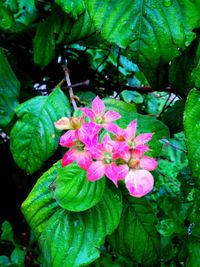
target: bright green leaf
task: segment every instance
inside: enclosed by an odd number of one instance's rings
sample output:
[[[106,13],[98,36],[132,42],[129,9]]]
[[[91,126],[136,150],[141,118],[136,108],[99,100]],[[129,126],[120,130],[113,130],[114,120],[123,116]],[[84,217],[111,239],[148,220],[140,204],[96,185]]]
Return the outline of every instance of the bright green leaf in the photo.
[[[68,14],[70,14],[71,13],[75,20],[76,19],[77,19],[80,14],[84,12],[85,8],[84,1],[82,0],[72,0],[74,1],[68,0],[55,0],[55,4],[56,3],[61,6],[61,7],[63,10],[64,11]]]
[[[120,93],[122,94],[120,94],[124,101],[128,103],[132,102],[138,104],[143,102],[143,98],[141,94],[136,91],[133,91],[125,90]]]
[[[100,253],[99,248],[104,242],[107,235],[112,233],[119,223],[122,206],[120,194],[120,191],[112,185],[107,186],[100,202],[92,208],[83,212],[70,212],[60,207],[54,198],[54,194],[51,188],[52,188],[61,166],[59,161],[47,172],[40,178],[25,201],[22,205],[22,211],[27,221],[36,233],[46,261],[46,266],[51,266],[58,267],[63,266],[68,267],[81,266],[86,265],[99,257]]]
[[[2,5],[0,2],[0,28],[4,30],[8,30],[14,23],[14,19],[11,12],[3,6]]]
[[[7,221],[4,221],[2,225],[2,233],[0,237],[0,239],[9,241],[13,243],[14,244],[15,242],[14,241],[13,232],[11,224]]]
[[[0,67],[1,65],[0,72],[0,127],[6,127],[12,119],[13,118],[15,109],[18,104],[18,100],[19,94],[20,84],[10,66],[6,56],[2,48],[0,48]]]
[[[127,201],[123,203],[123,210],[120,223],[117,229],[114,233],[111,238],[111,242],[114,246],[119,254],[130,257],[136,264],[141,264],[145,266],[156,266],[155,263],[159,258],[159,248],[160,244],[158,234],[155,227],[156,220],[151,208],[147,200],[143,198],[138,199],[130,197]]]
[[[199,143],[200,137],[200,93],[198,90],[195,89],[191,90],[187,98],[184,115],[184,125],[186,136],[186,142],[188,150],[188,154],[189,164],[190,164],[193,176],[193,177],[199,185],[200,183],[199,177],[200,171],[200,141]]]
[[[14,126],[11,132],[11,144],[10,148],[14,158],[15,162],[23,169],[28,173],[32,173],[41,168],[44,162],[54,153],[57,148],[58,144],[58,140],[61,133],[56,130],[54,123],[63,116],[70,116],[70,105],[68,99],[60,89],[56,88],[49,96],[38,96],[31,99],[18,106],[16,112],[19,119]]]
[[[11,259],[12,263],[16,264],[19,267],[23,267],[24,265],[25,258],[26,254],[26,251],[24,250],[19,249],[21,248],[16,247],[11,254]]]
[[[128,47],[131,54],[130,56],[140,69],[144,71],[146,76],[153,85],[158,84],[158,72],[161,76],[161,70],[164,64],[169,62],[173,58],[180,54],[180,49],[185,49],[195,37],[195,35],[192,30],[199,26],[199,22],[200,16],[199,12],[200,8],[200,4],[198,0],[191,1],[189,0],[179,0],[159,1],[155,0],[145,1],[139,0],[132,2],[124,0],[117,0],[113,1],[107,0],[100,1],[96,0],[85,0],[86,7],[96,28],[101,34],[102,37],[111,43],[117,44],[119,47],[126,48]]]
[[[4,255],[3,255],[1,256],[0,257],[0,266],[4,267],[7,266],[11,266],[11,263],[8,257]]]
[[[83,211],[88,209],[92,207],[98,203],[102,197],[104,191],[105,185],[105,179],[101,179],[95,182],[88,182],[86,175],[86,171],[80,168],[76,163],[73,163],[59,170],[58,177],[55,182],[55,198],[59,205],[65,209],[72,211]]]

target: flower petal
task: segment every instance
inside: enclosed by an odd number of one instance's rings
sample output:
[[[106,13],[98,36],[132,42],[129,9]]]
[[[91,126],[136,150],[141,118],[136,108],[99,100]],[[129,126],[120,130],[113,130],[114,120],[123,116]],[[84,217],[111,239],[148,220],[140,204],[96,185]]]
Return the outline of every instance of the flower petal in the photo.
[[[64,155],[62,159],[62,167],[69,165],[71,163],[76,160],[77,156],[76,151],[75,149],[70,149],[72,150],[68,150]]]
[[[93,121],[94,121],[95,117],[95,115],[93,111],[89,108],[79,108],[81,111]]]
[[[131,170],[125,178],[125,183],[130,195],[136,197],[141,197],[149,193],[152,189],[154,184],[154,180],[152,174],[146,170]]]
[[[133,120],[127,127],[125,131],[125,137],[126,139],[130,139],[132,140],[135,136],[137,124],[137,120]]]
[[[77,162],[80,167],[85,170],[87,170],[91,164],[92,162],[92,158],[90,154],[91,153],[89,153],[86,151],[82,151],[78,153]]]
[[[148,171],[152,171],[156,169],[158,165],[156,160],[150,157],[146,156],[145,156],[141,158],[140,162],[140,166],[141,168],[146,170]]]
[[[98,141],[98,134],[102,126],[99,125],[93,122],[86,122],[88,123],[84,123],[81,128],[77,130],[78,134],[77,138],[82,142],[89,147],[92,146],[96,145]]]
[[[153,135],[153,133],[145,133],[143,134],[139,134],[135,139],[135,141],[137,145],[144,144],[151,140]]]
[[[87,177],[89,181],[95,181],[103,177],[105,172],[105,168],[104,163],[103,165],[101,161],[95,161],[97,162],[93,162],[89,167],[87,171]]]
[[[116,187],[119,180],[123,180],[126,176],[128,173],[128,169],[129,169],[127,165],[124,164],[122,165],[117,166],[115,163],[111,163],[111,164],[105,166],[105,174],[115,185]]]
[[[107,112],[106,113],[104,116],[104,122],[107,123],[117,120],[122,117],[121,116],[118,112],[116,112],[111,110]]]
[[[98,117],[102,117],[104,114],[105,110],[105,106],[102,100],[97,96],[92,102],[92,110],[97,118],[98,115]]]
[[[76,138],[75,130],[70,130],[68,131],[63,135],[60,137],[60,145],[66,147],[70,147],[74,145],[74,142]]]
[[[65,117],[62,117],[62,118],[55,122],[54,124],[56,128],[56,129],[61,130],[65,130],[70,129],[70,123],[69,118]]]

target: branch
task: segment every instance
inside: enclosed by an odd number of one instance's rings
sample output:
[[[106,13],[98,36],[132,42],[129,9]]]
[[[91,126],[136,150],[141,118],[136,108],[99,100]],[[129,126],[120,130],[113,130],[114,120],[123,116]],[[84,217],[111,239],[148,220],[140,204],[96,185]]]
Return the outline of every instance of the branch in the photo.
[[[66,64],[64,64],[63,67],[63,69],[65,73],[65,77],[67,84],[69,88],[69,94],[72,105],[75,111],[77,108],[77,106],[74,95],[71,82],[69,76],[69,71]]]
[[[186,150],[179,147],[171,143],[167,140],[165,139],[161,139],[161,143],[162,142],[168,145],[169,145],[177,150],[181,151],[185,153],[187,153],[187,151]]]

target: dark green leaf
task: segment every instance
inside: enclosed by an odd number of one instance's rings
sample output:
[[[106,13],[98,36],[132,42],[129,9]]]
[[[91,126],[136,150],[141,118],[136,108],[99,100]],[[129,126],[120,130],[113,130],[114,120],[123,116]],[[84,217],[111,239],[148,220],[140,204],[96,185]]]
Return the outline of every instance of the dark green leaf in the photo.
[[[97,30],[100,31],[102,37],[111,43],[113,43],[123,48],[129,47],[131,55],[130,56],[133,60],[145,73],[147,77],[153,85],[157,84],[158,76],[162,71],[162,67],[174,57],[180,54],[180,49],[185,49],[195,37],[195,35],[192,31],[194,28],[199,26],[199,22],[200,16],[199,12],[200,8],[200,4],[198,0],[191,1],[187,0],[173,0],[156,1],[158,0],[144,1],[140,0],[132,2],[124,0],[119,0],[115,1],[105,0],[100,2],[97,0],[85,0],[86,6]]]
[[[2,48],[0,48],[0,67],[1,65],[0,72],[0,127],[6,127],[12,119],[13,118],[15,109],[18,104],[18,100],[19,94],[20,84],[11,68],[4,52]]]
[[[11,12],[2,5],[2,3],[0,3],[0,28],[4,30],[8,30],[14,23],[14,19]]]
[[[175,133],[183,131],[183,114],[185,105],[185,101],[181,100],[177,100],[174,105],[168,109],[167,110],[167,111],[163,113],[162,118],[161,118],[163,122],[167,125],[169,129],[171,134],[173,135]]]
[[[104,191],[105,185],[105,179],[101,179],[95,182],[88,182],[86,175],[86,171],[80,168],[76,163],[73,163],[59,170],[58,178],[56,179],[55,186],[56,187],[55,192],[55,196],[56,200],[61,207],[70,211],[83,211],[88,209],[92,207],[98,203],[102,197]]]
[[[49,64],[52,59],[54,58],[55,54],[55,50],[56,40],[59,44],[63,39],[65,35],[65,34],[70,33],[69,32],[71,28],[71,23],[70,19],[66,16],[66,14],[60,11],[57,11],[50,15],[45,22],[40,23],[40,24],[37,29],[36,35],[33,41],[34,55],[34,61],[35,63],[40,65],[42,68]]]
[[[189,251],[189,255],[187,259],[186,264],[185,266],[188,267],[200,266],[200,256],[199,258],[200,252],[200,245],[199,241],[190,241],[188,244]]]
[[[123,210],[119,226],[112,236],[111,241],[114,246],[119,254],[130,257],[134,263],[139,264],[150,266],[154,264],[159,258],[159,246],[160,244],[158,234],[155,227],[156,220],[153,213],[151,208],[148,202],[145,198],[138,199],[129,197],[128,201],[123,203]]]
[[[13,232],[11,224],[7,221],[4,221],[2,225],[2,233],[0,237],[0,239],[10,241],[13,243],[15,243],[14,240],[13,236]]]
[[[112,233],[119,223],[122,206],[120,194],[120,191],[113,186],[107,186],[100,202],[95,206],[87,211],[76,213],[68,211],[60,207],[54,198],[54,195],[50,188],[56,178],[61,167],[60,162],[58,162],[47,172],[40,178],[27,198],[22,205],[22,211],[29,224],[34,230],[39,240],[47,266],[51,266],[58,267],[63,266],[68,267],[81,266],[86,265],[100,256],[100,247],[104,242],[107,235]]]
[[[186,142],[188,150],[188,157],[192,172],[194,178],[199,185],[200,183],[199,177],[200,169],[200,141],[199,143],[200,137],[200,93],[198,90],[194,89],[192,90],[191,90],[188,96],[186,103],[184,115],[184,125],[186,136]]]
[[[8,257],[3,255],[1,256],[0,257],[0,266],[4,267],[7,266],[11,266],[11,263]]]
[[[49,157],[53,155],[58,145],[58,140],[61,133],[55,129],[54,123],[63,116],[70,116],[70,105],[68,99],[60,89],[56,88],[49,96],[38,96],[31,99],[18,106],[16,111],[19,118],[17,122],[14,126],[11,132],[11,149],[15,162],[23,169],[28,173],[32,173],[41,168],[43,164]]]

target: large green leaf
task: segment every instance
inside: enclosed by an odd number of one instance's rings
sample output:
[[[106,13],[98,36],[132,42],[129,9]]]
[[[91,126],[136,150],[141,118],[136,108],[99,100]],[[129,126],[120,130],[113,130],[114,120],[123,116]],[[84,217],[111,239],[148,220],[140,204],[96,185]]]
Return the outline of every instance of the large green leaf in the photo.
[[[146,1],[140,0],[135,1],[117,0],[105,0],[101,1],[95,0],[85,0],[86,7],[97,30],[100,31],[102,37],[108,41],[117,45],[123,48],[129,48],[133,60],[144,72],[153,85],[157,84],[156,80],[158,79],[164,64],[169,62],[174,57],[180,54],[180,49],[185,49],[195,37],[195,35],[192,31],[194,28],[199,26],[200,12],[200,2],[197,0],[192,1],[188,0],[165,0],[161,1],[153,0]]]
[[[54,194],[51,188],[57,176],[61,166],[59,161],[39,179],[29,195],[22,205],[22,211],[27,221],[36,234],[46,262],[46,266],[51,266],[58,267],[63,266],[68,267],[81,266],[86,265],[100,256],[100,247],[104,242],[106,236],[112,233],[119,223],[122,207],[120,191],[111,184],[107,186],[101,200],[97,205],[86,211],[82,212],[71,212],[60,207],[54,198]]]
[[[14,126],[11,132],[11,144],[10,148],[14,158],[15,162],[23,169],[28,173],[32,173],[41,168],[43,164],[49,157],[53,155],[58,145],[58,141],[60,134],[55,128],[54,123],[63,116],[70,116],[70,105],[68,99],[60,89],[61,88],[57,88],[48,96],[38,96],[31,99],[18,106],[16,112],[19,119]]]
[[[200,160],[199,162],[200,156],[200,141],[199,143],[200,137],[200,93],[197,89],[192,89],[189,94],[186,103],[184,115],[184,125],[186,136],[186,142],[188,150],[188,157],[194,179],[196,179],[196,181],[200,186]]]
[[[114,99],[107,99],[103,100],[107,110],[113,110],[118,112],[123,116],[118,120],[116,122],[120,127],[125,128],[126,128],[129,123],[133,120],[136,119],[138,120],[137,133],[142,133],[153,132],[154,134],[151,141],[149,143],[151,150],[150,155],[154,157],[158,156],[160,152],[162,147],[162,143],[160,141],[161,139],[170,137],[169,136],[169,131],[167,127],[160,121],[158,120],[154,117],[146,115],[143,115],[136,113],[136,108],[134,104],[126,103],[122,101]]]
[[[200,256],[199,258],[200,252],[200,244],[198,240],[191,240],[189,243],[188,241],[189,255],[187,259],[186,264],[185,266],[188,267],[200,266]]]
[[[6,127],[12,119],[13,118],[15,109],[18,104],[18,100],[19,94],[20,84],[10,66],[6,56],[2,48],[0,48],[0,100],[0,127]]]
[[[145,198],[140,198],[140,199],[129,197],[130,198],[123,203],[123,210],[119,226],[112,236],[111,238],[111,242],[116,249],[119,254],[130,257],[134,263],[138,264],[142,264],[144,266],[157,266],[152,264],[159,260],[159,246],[160,244],[158,234],[155,226],[156,220],[149,203]]]
[[[105,179],[101,179],[95,182],[88,182],[86,175],[86,171],[80,168],[76,163],[73,163],[59,170],[59,174],[56,180],[55,185],[55,197],[60,206],[67,210],[74,211],[83,211],[88,209],[92,207],[98,203],[102,197],[104,191],[105,185]]]

